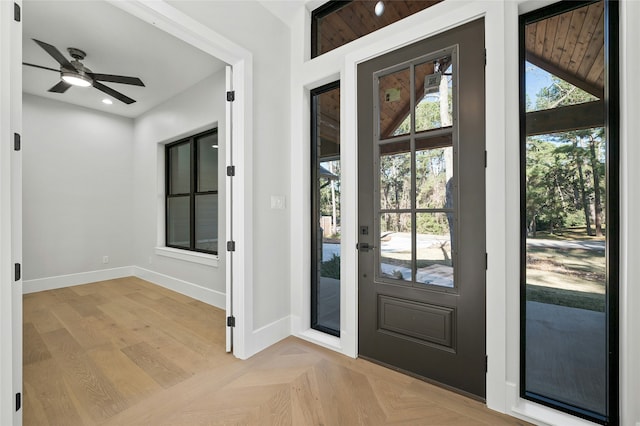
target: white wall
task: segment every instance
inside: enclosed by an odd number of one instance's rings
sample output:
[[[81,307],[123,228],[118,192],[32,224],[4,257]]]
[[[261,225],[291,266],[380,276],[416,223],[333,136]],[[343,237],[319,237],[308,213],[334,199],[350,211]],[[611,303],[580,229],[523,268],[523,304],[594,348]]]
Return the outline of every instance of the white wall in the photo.
[[[127,266],[132,265],[132,226],[131,222],[133,122],[129,119],[31,95],[23,94],[23,139],[23,202],[24,280],[32,280]],[[103,263],[103,256],[109,256],[109,263]]]
[[[206,25],[251,52],[253,56],[253,70],[247,70],[253,74],[253,119],[254,127],[252,152],[248,153],[247,163],[253,169],[249,171],[238,170],[237,173],[250,173],[253,177],[253,224],[253,264],[246,266],[251,274],[253,306],[253,312],[244,313],[252,317],[253,328],[255,332],[246,352],[250,355],[260,349],[289,334],[290,286],[289,205],[289,154],[290,148],[289,117],[290,113],[289,98],[290,83],[289,76],[289,32],[287,27],[255,1],[220,1],[212,2],[190,1],[170,1],[171,5],[192,18]],[[287,207],[282,210],[270,209],[270,195],[285,195]]]
[[[156,282],[165,280],[164,284],[220,307],[224,307],[225,277],[224,263],[225,219],[224,155],[225,113],[225,75],[223,69],[135,119],[133,151],[133,199],[133,264],[145,270],[139,270],[141,276]],[[210,262],[218,266],[206,265],[155,254],[157,246],[164,246],[164,144],[216,126],[218,126],[219,158],[221,162],[219,170],[218,216],[219,220],[219,258]]]

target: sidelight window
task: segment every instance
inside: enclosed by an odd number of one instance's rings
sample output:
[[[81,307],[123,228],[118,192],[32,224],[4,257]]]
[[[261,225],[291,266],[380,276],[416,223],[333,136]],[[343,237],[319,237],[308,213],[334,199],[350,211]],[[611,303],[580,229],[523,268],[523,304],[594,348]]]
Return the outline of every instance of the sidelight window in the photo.
[[[312,324],[312,328],[337,336],[340,336],[340,297],[341,231],[341,209],[340,196],[341,192],[340,131],[340,91],[339,82],[334,82],[311,91],[311,145],[312,241],[312,301]]]
[[[603,424],[616,424],[618,405],[617,337],[618,217],[617,209],[618,191],[616,56],[616,25],[616,2],[601,1],[561,2],[522,16],[520,25],[521,137],[521,397]]]

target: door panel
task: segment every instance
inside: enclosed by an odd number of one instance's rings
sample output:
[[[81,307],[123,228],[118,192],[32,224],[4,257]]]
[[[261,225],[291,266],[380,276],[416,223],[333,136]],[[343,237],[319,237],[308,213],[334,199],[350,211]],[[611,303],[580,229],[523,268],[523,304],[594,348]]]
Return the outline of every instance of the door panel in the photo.
[[[485,394],[485,260],[484,116],[484,22],[479,20],[366,62],[358,66],[359,226],[359,355],[483,398]]]

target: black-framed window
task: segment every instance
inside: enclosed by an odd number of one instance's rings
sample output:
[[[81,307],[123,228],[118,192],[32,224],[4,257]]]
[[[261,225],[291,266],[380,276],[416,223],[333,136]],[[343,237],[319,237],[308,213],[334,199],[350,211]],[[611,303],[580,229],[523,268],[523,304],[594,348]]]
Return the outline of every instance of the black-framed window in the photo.
[[[370,0],[354,0],[350,1],[338,0],[332,0],[319,7],[312,12],[311,29],[311,57],[314,58],[393,23],[438,3],[443,0],[407,0],[403,1],[389,0],[374,1]]]
[[[217,127],[170,144],[165,147],[166,172],[165,235],[165,245],[169,247],[205,253],[218,254],[218,137]]]
[[[521,322],[520,393],[523,398],[602,424],[618,424],[619,410],[618,326],[619,218],[618,5],[616,1],[601,0],[597,1],[562,1],[520,17],[521,272],[520,294]]]
[[[341,192],[340,133],[340,83],[336,81],[311,91],[311,203],[312,207],[311,224],[311,328],[340,337],[340,305],[341,213],[340,196]]]

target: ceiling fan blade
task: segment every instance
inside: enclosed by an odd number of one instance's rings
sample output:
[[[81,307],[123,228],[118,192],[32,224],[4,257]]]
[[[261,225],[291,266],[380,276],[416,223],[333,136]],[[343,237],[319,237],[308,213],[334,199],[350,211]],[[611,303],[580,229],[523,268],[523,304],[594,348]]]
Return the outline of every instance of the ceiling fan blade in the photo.
[[[90,73],[90,74],[94,80],[119,83],[124,84],[140,86],[145,86],[143,82],[139,78],[135,77],[122,76],[118,75],[101,74],[95,73]]]
[[[95,80],[92,86],[99,90],[117,99],[126,104],[132,104],[136,101],[111,88],[102,84]]]
[[[49,92],[58,93],[63,93],[71,87],[71,85],[62,80],[50,89],[48,90]]]
[[[28,63],[24,63],[23,61],[23,65],[29,66],[46,70],[48,70],[56,72],[60,72],[60,70],[47,67],[34,64]]]
[[[71,70],[75,69],[71,64],[57,48],[51,45],[36,39],[32,39],[40,46],[61,65],[66,68]]]

